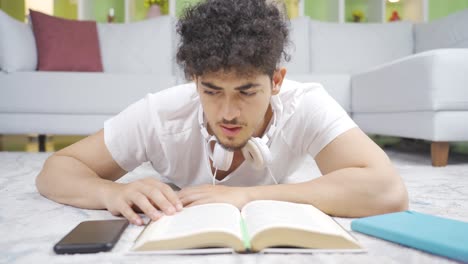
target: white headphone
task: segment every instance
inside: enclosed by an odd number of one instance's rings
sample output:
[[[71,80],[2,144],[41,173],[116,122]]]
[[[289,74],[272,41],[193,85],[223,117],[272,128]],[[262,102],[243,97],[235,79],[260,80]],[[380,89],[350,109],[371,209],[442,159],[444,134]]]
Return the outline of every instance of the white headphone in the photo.
[[[266,136],[260,138],[254,137],[250,138],[246,144],[241,150],[244,157],[255,169],[260,170],[269,165],[272,160],[271,153],[267,145],[268,140]],[[218,142],[215,136],[210,136],[207,143],[205,145],[210,158],[213,162],[213,166],[218,170],[227,171],[231,166],[233,159],[234,152],[226,149],[222,146]],[[214,151],[211,150],[210,145],[211,141],[215,141]]]
[[[241,150],[244,157],[255,169],[260,170],[270,165],[272,161],[272,156],[268,146],[270,139],[273,135],[276,129],[278,117],[282,111],[282,106],[279,100],[276,96],[272,96],[271,103],[273,111],[273,119],[267,131],[261,138],[255,137],[250,138],[246,144]],[[206,148],[210,158],[213,162],[213,167],[217,170],[227,171],[231,166],[233,158],[234,152],[228,150],[219,144],[215,136],[209,135],[205,124],[202,105],[199,106],[198,119],[201,132],[206,141],[205,148]],[[215,140],[214,152],[211,150],[210,143]]]

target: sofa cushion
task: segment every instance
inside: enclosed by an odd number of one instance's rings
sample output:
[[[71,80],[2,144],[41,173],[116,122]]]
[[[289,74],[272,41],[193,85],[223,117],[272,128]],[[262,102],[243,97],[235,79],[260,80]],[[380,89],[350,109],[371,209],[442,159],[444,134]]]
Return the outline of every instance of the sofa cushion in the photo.
[[[365,72],[352,76],[352,104],[353,114],[360,113],[380,113],[425,111],[429,112],[436,111],[468,111],[468,94],[467,90],[468,78],[468,49],[439,49],[416,54],[375,68]]]
[[[382,113],[354,113],[353,119],[363,131],[369,134],[374,134],[410,138],[422,139],[430,141],[447,141],[451,142],[462,141],[468,141],[468,124],[462,120],[468,120],[468,111],[422,111],[420,112],[404,112]]]
[[[68,114],[46,113],[4,113],[0,112],[0,132],[4,134],[45,134],[68,135],[87,135],[92,134],[103,128],[103,123],[115,114]]]
[[[429,23],[415,24],[414,32],[415,52],[420,52],[433,49],[448,48],[468,48],[468,9]]]
[[[312,82],[320,83],[332,98],[336,100],[340,104],[343,109],[349,113],[351,112],[351,89],[350,82],[351,76],[347,74],[289,74],[285,77],[295,81],[307,83]]]
[[[54,17],[36,11],[30,10],[30,15],[38,53],[38,70],[43,71],[87,71],[91,72],[102,71],[102,66],[96,27],[96,23],[92,21],[76,21]]]
[[[362,23],[334,23],[314,21],[312,19],[310,26],[310,51],[311,71],[318,73],[354,73],[362,71],[374,66],[394,60],[409,55],[413,53],[413,41],[412,24],[408,22],[397,22],[380,24]]]
[[[36,46],[32,30],[29,26],[16,20],[0,10],[0,69],[6,72],[27,71],[35,70],[37,66],[37,57]]]
[[[169,16],[162,16],[160,17],[137,22],[122,24],[98,24],[98,31],[103,62],[105,72],[114,73],[149,73],[168,74],[172,75],[174,71],[173,67],[175,57],[174,53],[175,49],[174,41],[175,29],[174,19]]]
[[[175,77],[170,75],[146,74],[121,74],[99,73],[69,72],[37,72],[17,72],[9,74],[0,72],[1,93],[0,100],[0,113],[69,114],[75,115],[88,114],[117,114],[130,104],[138,100],[148,93],[156,92],[175,85]]]
[[[297,74],[306,74],[310,72],[309,61],[309,31],[309,17],[300,17],[295,19],[291,20],[291,25],[290,38],[291,44],[288,48],[288,51],[291,56],[291,60],[285,63],[285,67],[287,67],[288,73]]]

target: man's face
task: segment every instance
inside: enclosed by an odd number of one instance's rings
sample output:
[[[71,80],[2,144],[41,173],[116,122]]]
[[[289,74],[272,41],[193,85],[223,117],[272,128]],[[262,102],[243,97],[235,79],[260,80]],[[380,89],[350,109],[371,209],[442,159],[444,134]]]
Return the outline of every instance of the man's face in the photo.
[[[215,135],[219,143],[227,149],[232,151],[241,149],[252,136],[260,136],[269,121],[265,117],[271,115],[271,110],[269,110],[270,97],[279,92],[279,87],[268,75],[262,74],[252,74],[251,76],[243,77],[238,76],[235,72],[228,72],[220,71],[215,73],[205,74],[196,78],[197,91],[198,91],[208,125],[208,130],[211,134]]]

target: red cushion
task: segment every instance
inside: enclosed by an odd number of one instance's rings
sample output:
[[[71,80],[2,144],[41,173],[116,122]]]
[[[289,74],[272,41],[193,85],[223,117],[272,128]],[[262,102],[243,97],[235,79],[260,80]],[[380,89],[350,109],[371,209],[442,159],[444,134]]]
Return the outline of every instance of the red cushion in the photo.
[[[92,21],[77,21],[64,19],[51,16],[36,11],[30,10],[30,15],[38,53],[38,71],[75,71],[102,72],[103,70],[99,45],[96,22]]]

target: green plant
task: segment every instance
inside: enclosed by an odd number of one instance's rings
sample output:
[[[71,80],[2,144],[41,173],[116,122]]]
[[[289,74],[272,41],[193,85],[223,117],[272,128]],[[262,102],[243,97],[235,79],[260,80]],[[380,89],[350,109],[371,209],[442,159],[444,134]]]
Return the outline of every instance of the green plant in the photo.
[[[169,9],[169,0],[145,0],[144,5],[147,9],[148,8],[153,5],[157,5],[161,8],[161,12],[164,14],[167,14]]]
[[[360,10],[355,10],[352,12],[353,22],[362,22],[364,18],[364,12],[363,12]]]
[[[168,4],[168,0],[145,0],[144,5],[144,6],[148,8],[149,7],[153,5],[157,5],[162,6]]]

